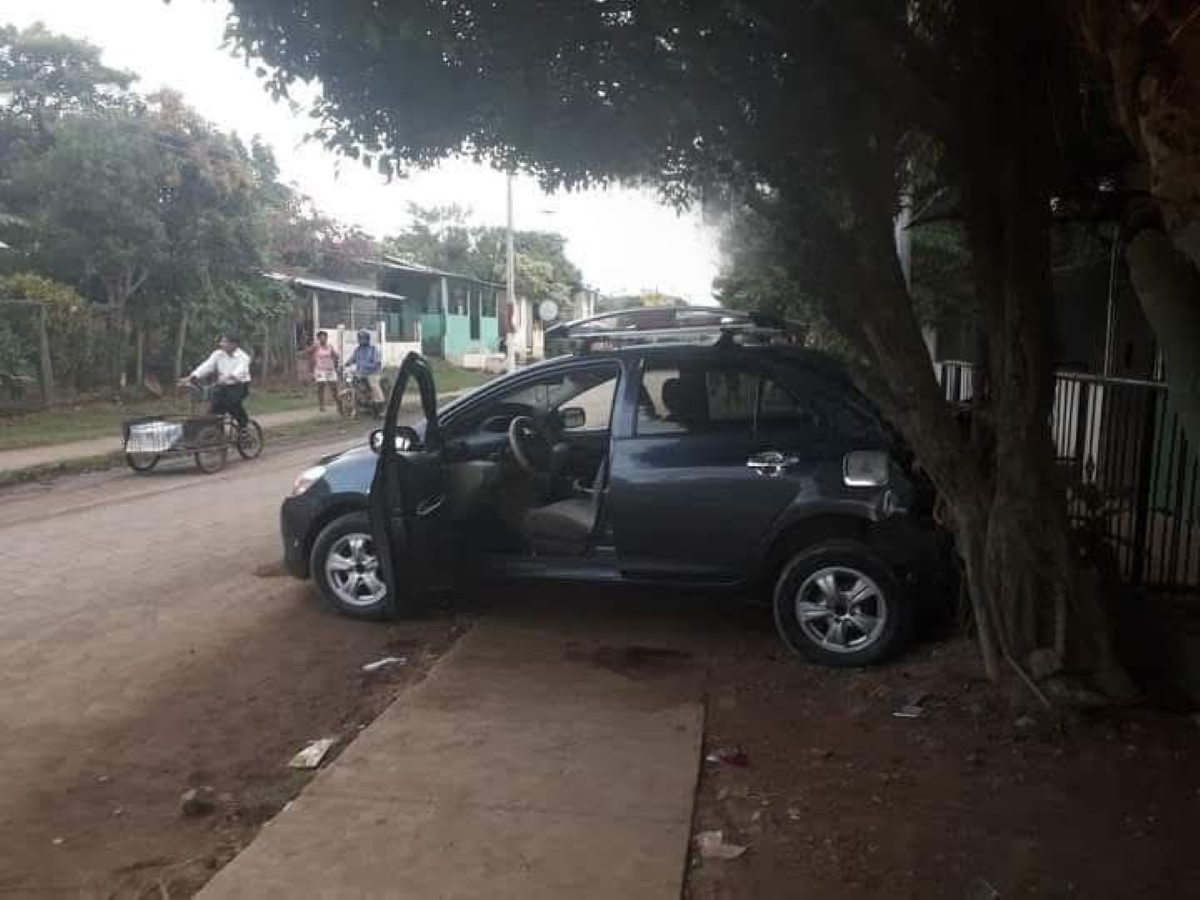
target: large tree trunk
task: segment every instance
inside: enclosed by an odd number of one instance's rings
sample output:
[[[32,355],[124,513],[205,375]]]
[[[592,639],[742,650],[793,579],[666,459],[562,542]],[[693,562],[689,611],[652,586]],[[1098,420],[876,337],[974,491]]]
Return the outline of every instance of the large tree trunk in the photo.
[[[1178,410],[1183,429],[1194,447],[1200,440],[1200,272],[1164,233],[1156,230],[1144,230],[1131,241],[1126,252],[1130,275],[1144,311],[1164,353],[1173,407]]]
[[[853,179],[855,266],[862,280],[853,294],[851,337],[885,383],[874,394],[911,446],[946,502],[969,589],[987,675],[1014,685],[1014,695],[1066,703],[1100,699],[1123,701],[1133,696],[1132,686],[1114,657],[1099,594],[1072,551],[1063,484],[1056,470],[1049,426],[1053,391],[1053,309],[1050,262],[1049,136],[1053,134],[1046,95],[1053,35],[1026,25],[1046,19],[1036,0],[1017,0],[1015,4],[976,7],[978,33],[988,36],[976,46],[965,128],[954,156],[967,162],[961,175],[978,292],[986,314],[988,395],[977,398],[974,426],[991,437],[985,442],[971,440],[958,428],[939,388],[898,263],[891,225],[895,194],[890,156],[848,146],[844,155]]]
[[[1157,205],[1160,219],[1149,232],[1134,235],[1126,250],[1130,273],[1147,318],[1164,351],[1173,406],[1179,411],[1184,430],[1193,445],[1200,444],[1200,263],[1200,23],[1194,3],[1135,4],[1124,0],[1071,0],[1073,27],[1098,63],[1101,75],[1109,84],[1116,120],[1143,164],[1130,187],[1148,189]]]
[[[972,104],[964,136],[964,210],[979,294],[987,313],[989,394],[984,402],[984,419],[993,440],[991,494],[985,523],[960,514],[958,530],[970,552],[980,554],[970,575],[972,590],[985,592],[1007,663],[1026,681],[1064,667],[1111,699],[1123,701],[1134,695],[1132,685],[1116,660],[1097,583],[1082,570],[1070,538],[1063,479],[1057,469],[1050,432],[1054,371],[1054,325],[1050,251],[1053,120],[1046,87],[1053,79],[1054,29],[1029,27],[1043,18],[1037,0],[1020,0],[1015,4],[981,8],[980,33],[988,36],[969,72],[967,96]]]

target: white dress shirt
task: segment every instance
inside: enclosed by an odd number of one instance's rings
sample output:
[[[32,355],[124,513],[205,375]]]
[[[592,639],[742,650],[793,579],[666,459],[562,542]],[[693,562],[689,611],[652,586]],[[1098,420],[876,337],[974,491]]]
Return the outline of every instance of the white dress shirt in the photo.
[[[236,348],[231,354],[219,349],[214,351],[207,360],[197,367],[191,374],[192,378],[201,379],[216,374],[218,383],[222,384],[237,383],[247,383],[251,382],[250,367],[250,356],[240,348]]]

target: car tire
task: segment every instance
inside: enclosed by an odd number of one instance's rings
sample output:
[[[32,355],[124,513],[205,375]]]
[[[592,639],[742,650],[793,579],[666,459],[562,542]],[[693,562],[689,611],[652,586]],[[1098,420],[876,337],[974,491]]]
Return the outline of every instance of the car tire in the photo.
[[[368,513],[359,511],[342,515],[325,526],[314,541],[310,555],[309,572],[325,603],[335,611],[352,618],[372,620],[386,619],[392,617],[392,604],[385,587],[380,593],[375,584],[383,584],[378,572],[379,559],[374,553],[372,532]]]
[[[899,581],[888,565],[861,542],[845,539],[822,542],[800,550],[784,565],[775,583],[773,605],[777,633],[794,654],[817,663],[837,667],[854,667],[875,664],[898,652],[909,640],[915,621],[915,606],[904,594]]]

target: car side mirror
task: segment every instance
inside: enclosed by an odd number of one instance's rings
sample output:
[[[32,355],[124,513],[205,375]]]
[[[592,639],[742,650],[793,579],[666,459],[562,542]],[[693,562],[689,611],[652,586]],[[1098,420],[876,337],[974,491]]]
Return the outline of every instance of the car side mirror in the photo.
[[[586,412],[582,408],[576,407],[562,409],[559,414],[563,429],[577,429],[585,426],[587,422]]]
[[[409,426],[397,426],[395,440],[395,451],[400,452],[412,449],[418,445],[420,441],[419,434]],[[383,429],[376,429],[369,435],[369,446],[375,453],[379,453],[383,442]]]

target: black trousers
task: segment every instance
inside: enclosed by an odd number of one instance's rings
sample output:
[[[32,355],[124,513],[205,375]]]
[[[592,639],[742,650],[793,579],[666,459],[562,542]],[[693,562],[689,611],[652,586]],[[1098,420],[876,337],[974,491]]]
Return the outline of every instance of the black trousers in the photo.
[[[249,392],[249,386],[246,382],[240,384],[215,385],[212,396],[211,409],[212,415],[219,415],[230,414],[241,428],[245,428],[249,420],[248,414],[244,408],[243,403]]]

